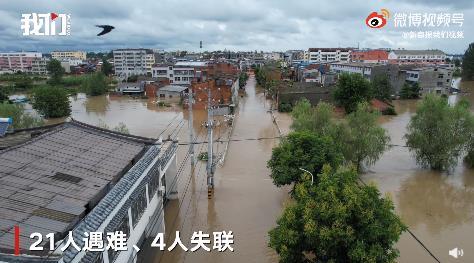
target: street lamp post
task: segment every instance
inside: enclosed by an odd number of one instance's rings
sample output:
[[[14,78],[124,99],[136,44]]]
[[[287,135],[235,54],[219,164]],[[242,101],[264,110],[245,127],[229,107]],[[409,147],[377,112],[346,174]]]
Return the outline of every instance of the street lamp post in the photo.
[[[301,170],[310,174],[312,178],[311,181],[311,185],[313,185],[314,179],[314,177],[312,173],[305,169],[301,168],[298,168]]]

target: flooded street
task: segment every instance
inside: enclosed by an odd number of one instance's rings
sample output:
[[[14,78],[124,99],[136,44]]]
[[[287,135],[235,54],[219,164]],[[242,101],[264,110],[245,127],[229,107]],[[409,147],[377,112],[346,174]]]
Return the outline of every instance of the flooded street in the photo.
[[[189,140],[188,125],[188,111],[179,106],[169,107],[158,107],[153,101],[108,95],[91,97],[80,94],[72,98],[72,118],[94,125],[104,123],[112,128],[121,122],[127,126],[131,134],[157,138],[160,134],[164,137],[170,135],[177,136],[182,144],[178,150],[178,165],[180,169],[178,184],[179,199],[168,201],[165,213],[167,245],[173,243],[175,231],[180,231],[181,240],[188,248],[192,247],[190,239],[194,230],[212,234],[213,231],[234,231],[234,252],[219,252],[213,251],[183,252],[179,247],[170,252],[160,252],[157,248],[143,250],[144,262],[277,262],[278,258],[275,252],[267,246],[269,230],[274,227],[288,197],[288,188],[278,188],[273,185],[265,164],[270,157],[272,148],[278,144],[278,139],[246,140],[230,142],[225,161],[217,167],[215,175],[215,191],[213,199],[208,200],[207,194],[205,162],[197,161],[193,172],[190,168],[190,159],[186,158]],[[362,175],[363,181],[376,183],[382,193],[387,193],[395,203],[397,212],[412,231],[441,262],[474,262],[473,236],[474,232],[474,170],[466,168],[461,160],[452,174],[440,173],[419,167],[406,147],[394,146],[366,173]],[[246,87],[246,94],[240,99],[231,139],[247,139],[278,136],[278,130],[267,111],[270,107],[262,92],[255,87],[255,79],[251,76]],[[415,113],[417,101],[393,101],[398,115],[381,117],[380,122],[390,135],[392,144],[405,145],[404,135],[411,116]],[[400,249],[399,262],[436,262],[415,239],[405,232],[396,246]],[[196,155],[207,150],[206,137],[206,130],[202,124],[206,121],[207,112],[194,110],[194,130],[198,143],[195,147]],[[474,106],[474,83],[460,83],[463,93],[450,96],[450,102],[465,96]],[[229,126],[216,117],[219,124],[214,131],[214,139],[226,140],[230,131]],[[291,120],[289,114],[275,113],[278,125],[284,135],[288,133]],[[464,249],[464,256],[456,259],[448,255],[448,251],[456,247]],[[225,148],[225,143],[214,143],[215,154],[220,158]],[[51,123],[63,120],[47,120]]]
[[[189,171],[183,172],[179,187],[180,200],[170,202],[166,209],[166,223],[167,235],[171,237],[170,244],[174,239],[174,232],[178,229],[185,245],[189,245],[189,241],[194,231],[201,231],[212,234],[213,231],[234,231],[234,252],[221,252],[213,251],[183,252],[180,248],[169,252],[155,254],[153,259],[145,262],[273,262],[277,260],[276,255],[267,245],[267,233],[275,224],[275,220],[280,213],[287,196],[287,190],[275,187],[269,177],[266,162],[270,157],[272,148],[279,142],[272,140],[248,141],[231,142],[224,164],[217,168],[215,176],[215,191],[213,199],[208,200],[205,179],[205,163],[199,162],[196,166],[194,176],[191,178],[187,194],[184,181],[188,175]],[[236,122],[232,135],[232,139],[241,139],[278,136],[278,132],[265,106],[266,102],[262,93],[256,92],[254,79],[250,78],[247,85],[247,96],[240,99]],[[197,148],[207,148],[205,144]]]
[[[422,168],[416,164],[413,156],[409,153],[408,148],[394,146],[388,150],[376,164],[363,177],[363,181],[374,181],[381,191],[390,195],[395,204],[397,212],[410,229],[431,251],[441,262],[474,262],[473,236],[474,232],[474,170],[466,168],[461,160],[455,170],[449,174],[444,172],[437,172]],[[411,115],[415,113],[417,101],[394,101],[398,116],[383,116],[381,120],[382,125],[389,133],[392,144],[405,145],[404,135]],[[404,233],[398,245],[400,252],[399,262],[436,262],[408,233]],[[463,93],[451,96],[449,100],[457,100],[461,97],[467,98],[471,104],[471,110],[474,110],[474,83],[460,83]],[[456,247],[464,249],[464,256],[456,259],[448,255],[448,251]]]

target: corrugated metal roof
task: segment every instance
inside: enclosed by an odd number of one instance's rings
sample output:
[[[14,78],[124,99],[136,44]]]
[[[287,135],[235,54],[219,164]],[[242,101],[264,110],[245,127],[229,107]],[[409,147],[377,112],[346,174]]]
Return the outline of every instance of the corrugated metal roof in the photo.
[[[189,88],[187,87],[175,85],[167,85],[159,89],[159,91],[163,91],[176,92],[181,92]]]

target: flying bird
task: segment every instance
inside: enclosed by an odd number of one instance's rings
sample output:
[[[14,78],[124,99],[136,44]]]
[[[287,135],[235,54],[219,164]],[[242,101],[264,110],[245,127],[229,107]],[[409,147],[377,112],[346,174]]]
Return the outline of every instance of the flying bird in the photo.
[[[108,33],[112,31],[115,27],[108,25],[96,25],[96,27],[104,28],[103,29],[103,31],[96,35],[99,36],[100,36]]]

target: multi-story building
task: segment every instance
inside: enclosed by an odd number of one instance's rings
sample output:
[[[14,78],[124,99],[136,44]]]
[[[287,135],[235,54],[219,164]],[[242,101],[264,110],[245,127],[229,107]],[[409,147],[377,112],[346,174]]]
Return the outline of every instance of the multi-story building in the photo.
[[[208,105],[208,91],[210,88],[211,98],[211,106],[229,106],[237,103],[239,85],[239,81],[238,77],[234,75],[225,74],[218,77],[206,79],[205,81],[193,82],[191,86],[192,91],[195,95],[194,96],[195,101],[192,108],[199,109],[207,109]]]
[[[304,58],[304,53],[306,53],[302,50],[288,50],[284,53],[284,57],[285,61],[289,62],[290,64],[294,62],[294,61],[297,62],[302,61]]]
[[[60,60],[67,59],[71,59],[86,60],[86,52],[84,51],[55,51],[51,52],[51,57],[54,59]]]
[[[36,58],[32,61],[31,68],[31,73],[33,74],[44,75],[48,74],[47,67],[47,63],[48,63],[50,59],[48,58],[42,57],[44,58]]]
[[[149,49],[116,49],[118,50],[113,50],[115,73],[116,76],[121,79],[125,79],[133,75],[152,75],[152,67],[155,62],[155,59],[153,51]]]
[[[452,75],[453,71],[452,68],[441,66],[430,66],[426,67],[415,68],[407,70],[402,70],[405,74],[406,82],[410,84],[418,83],[421,93],[429,93],[444,94],[448,94],[450,90],[452,82]]]
[[[195,61],[197,62],[185,61],[181,61],[183,62],[178,62],[174,64],[170,64],[154,65],[152,68],[152,77],[157,78],[168,78],[170,84],[181,85],[190,85],[195,76],[196,72],[202,69],[207,68],[209,63],[207,62]]]
[[[388,62],[392,64],[397,64],[401,65],[406,64],[420,64],[424,65],[437,64],[443,64],[446,58],[446,54],[439,50],[391,50],[388,55]]]
[[[309,63],[332,62],[349,62],[351,58],[351,51],[353,51],[349,48],[309,48],[307,54],[305,54],[306,58]]]
[[[0,54],[0,71],[19,72],[19,71],[24,72],[30,72],[32,67],[32,63],[34,59],[42,57],[42,53],[38,52],[5,52]]]
[[[338,73],[356,73],[360,74],[366,78],[366,79],[370,80],[373,78],[372,69],[375,67],[381,67],[385,68],[386,66],[385,65],[381,65],[356,62],[353,62],[349,63],[332,63],[330,66],[330,70],[335,72]]]
[[[377,76],[386,76],[389,80],[394,94],[398,94],[405,83],[411,84],[418,83],[419,86],[422,93],[431,93],[446,94],[449,92],[451,85],[453,68],[449,65],[442,65],[418,67],[411,65],[361,63],[352,62],[354,63],[334,63],[330,65],[331,71],[338,73],[355,73],[360,74],[370,81],[372,81]]]
[[[388,51],[384,50],[353,50],[351,53],[351,61],[353,62],[374,63],[387,63],[388,61]]]

